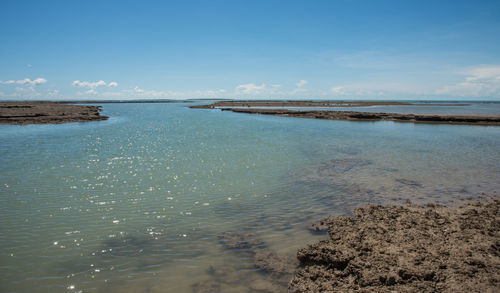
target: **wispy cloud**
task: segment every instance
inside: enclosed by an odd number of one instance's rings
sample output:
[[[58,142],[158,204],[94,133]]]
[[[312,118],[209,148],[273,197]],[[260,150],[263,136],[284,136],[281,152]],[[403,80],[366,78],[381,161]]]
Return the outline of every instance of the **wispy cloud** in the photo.
[[[59,90],[52,90],[48,92],[48,96],[54,98],[52,97],[56,97],[60,96]]]
[[[384,83],[374,82],[366,82],[365,83],[337,84],[332,86],[326,95],[331,98],[369,99],[372,99],[415,98],[415,96],[426,96],[428,99],[428,93],[418,89],[418,85],[406,83],[388,82]]]
[[[300,81],[296,83],[296,85],[298,88],[302,88],[304,86],[309,82],[305,80],[300,80]]]
[[[335,95],[344,95],[345,93],[345,87],[341,86],[335,86],[331,88],[331,93],[333,93]]]
[[[441,88],[436,91],[436,94],[465,97],[496,97],[500,96],[500,66],[496,65],[491,65],[489,66],[480,66],[463,71],[464,79],[460,82],[453,85],[448,85]]]
[[[300,93],[304,94],[304,93],[308,91],[303,87],[309,82],[305,80],[299,80],[296,84],[296,88],[290,91],[289,93],[290,95],[294,95]]]
[[[257,85],[253,83],[249,83],[247,84],[243,84],[236,86],[235,90],[237,91],[235,92],[246,94],[257,94],[267,90],[268,89],[266,84]]]
[[[133,92],[136,93],[144,93],[145,91],[137,86],[136,85],[133,89]]]
[[[24,78],[26,79],[18,80],[12,80],[0,81],[0,84],[4,84],[8,85],[13,84],[24,85],[35,86],[43,84],[44,84],[48,81],[44,78],[37,78],[33,80],[32,80],[29,78]]]
[[[274,83],[269,84],[263,83],[259,85],[252,83],[245,84],[241,84],[235,87],[233,91],[228,91],[226,96],[229,98],[253,98],[257,99],[264,98],[277,98],[286,97],[285,90],[282,89],[280,84]]]
[[[126,89],[121,91],[109,92],[105,92],[100,95],[107,97],[112,97],[114,96],[122,98],[136,98],[155,99],[153,98],[162,99],[180,99],[203,98],[221,98],[227,94],[226,90],[222,89],[206,90],[190,90],[186,91],[164,90],[152,90],[144,89],[138,86],[134,86],[133,88]]]
[[[36,90],[33,86],[29,86],[31,87],[16,87],[15,92],[16,93],[12,95],[15,97],[22,97],[29,98],[40,97],[41,95],[41,93]]]

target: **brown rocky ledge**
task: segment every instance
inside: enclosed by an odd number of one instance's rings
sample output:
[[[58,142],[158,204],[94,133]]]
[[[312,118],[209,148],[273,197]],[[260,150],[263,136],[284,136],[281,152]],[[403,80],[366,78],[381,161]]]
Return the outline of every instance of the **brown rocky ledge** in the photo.
[[[437,205],[400,207],[368,206],[354,211],[355,217],[331,217],[324,220],[322,225],[329,227],[329,239],[311,245],[298,251],[298,258],[302,267],[289,284],[289,292],[500,292],[500,201],[495,201],[470,204],[454,209]]]
[[[239,113],[260,114],[287,117],[309,118],[333,120],[366,121],[379,121],[381,120],[399,122],[429,123],[452,124],[496,125],[500,125],[500,116],[465,115],[447,115],[425,114],[409,114],[387,113],[358,112],[356,111],[297,111],[281,109],[235,108],[222,108],[223,111],[231,111]]]
[[[104,120],[109,118],[106,116],[100,115],[101,106],[74,105],[61,102],[33,101],[18,101],[16,102],[0,102],[0,124],[13,124],[17,125],[36,124],[56,124],[74,122],[84,122]]]
[[[230,111],[240,113],[271,115],[277,116],[288,117],[308,118],[332,120],[365,121],[378,121],[382,120],[398,122],[428,123],[451,124],[495,125],[500,125],[500,116],[474,115],[452,115],[430,114],[410,114],[344,111],[308,110],[298,110],[280,109],[258,108],[259,107],[346,107],[379,106],[400,105],[423,106],[427,105],[438,106],[465,106],[469,104],[435,104],[396,102],[370,101],[222,101],[211,104],[205,105],[195,105],[189,107],[195,109],[219,109],[223,111]]]

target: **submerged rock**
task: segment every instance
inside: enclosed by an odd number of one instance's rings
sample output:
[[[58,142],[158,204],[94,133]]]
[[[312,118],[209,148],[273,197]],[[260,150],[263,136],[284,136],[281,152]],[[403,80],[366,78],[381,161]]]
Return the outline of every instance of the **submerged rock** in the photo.
[[[221,292],[221,283],[215,280],[205,280],[207,281],[203,281],[193,284],[192,287],[194,293],[216,293]]]
[[[320,165],[319,170],[320,174],[328,175],[330,174],[334,174],[339,172],[344,173],[349,171],[354,168],[358,168],[366,166],[372,164],[370,160],[355,158],[348,158],[344,159],[336,159],[325,162]]]
[[[421,183],[413,180],[403,179],[405,178],[399,178],[401,179],[396,179],[397,182],[404,185],[414,188],[421,188],[424,186]]]
[[[276,277],[280,277],[284,275],[290,275],[294,272],[296,267],[299,263],[294,259],[290,259],[283,257],[279,256],[273,252],[267,249],[260,249],[255,252],[254,261],[255,266],[265,272],[272,274]]]
[[[287,257],[281,256],[269,249],[262,240],[255,235],[249,233],[225,232],[219,236],[219,241],[224,248],[234,252],[237,256],[241,256],[247,260],[251,260],[252,269],[256,269],[264,276],[256,282],[251,282],[247,285],[251,290],[259,292],[282,292],[286,291],[288,283],[298,265],[297,259],[291,256]],[[219,267],[212,266],[206,271],[212,278],[228,284],[244,284],[248,282],[243,275],[238,275],[237,279],[235,279],[234,271]]]
[[[324,221],[319,221],[321,222],[313,223],[309,226],[309,231],[312,233],[322,234],[326,234],[328,232],[329,226],[325,224],[327,223]]]
[[[264,242],[259,239],[253,234],[247,234],[235,232],[225,232],[218,236],[220,242],[225,248],[230,249],[248,249],[253,248],[260,247],[264,246]]]
[[[325,183],[329,184],[334,183],[342,185],[346,184],[344,179],[348,176],[350,171],[358,171],[363,168],[367,166],[372,164],[372,161],[366,159],[358,158],[346,158],[342,159],[334,159],[323,162],[317,165],[310,168],[305,169],[301,174],[297,174],[297,182],[310,182],[316,184],[320,184]]]

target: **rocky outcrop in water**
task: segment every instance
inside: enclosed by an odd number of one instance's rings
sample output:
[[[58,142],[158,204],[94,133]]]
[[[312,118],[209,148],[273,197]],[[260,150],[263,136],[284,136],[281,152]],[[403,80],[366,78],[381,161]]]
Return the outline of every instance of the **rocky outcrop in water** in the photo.
[[[277,116],[288,117],[308,118],[332,120],[365,121],[384,121],[443,124],[464,124],[487,125],[500,125],[500,116],[472,115],[452,115],[430,114],[410,114],[345,111],[305,110],[273,109],[258,107],[350,107],[373,106],[402,105],[423,106],[427,105],[438,106],[465,106],[469,104],[434,104],[395,102],[367,101],[221,101],[207,105],[195,105],[189,107],[196,109],[218,109],[240,113],[271,115]]]
[[[470,204],[454,209],[436,205],[420,206],[369,206],[355,210],[355,217],[332,217],[324,220],[323,225],[329,226],[329,238],[299,250],[297,256],[303,268],[297,272],[289,285],[289,291],[294,292],[487,292],[498,292],[500,287],[500,202],[496,200],[491,202]]]
[[[363,121],[384,121],[405,122],[422,123],[445,124],[460,124],[491,125],[500,125],[500,116],[465,115],[447,115],[425,114],[410,114],[388,113],[345,111],[299,111],[280,109],[266,109],[250,108],[246,109],[236,108],[222,108],[221,110],[241,113],[269,115],[287,117],[308,118],[334,120]]]
[[[0,124],[13,124],[17,125],[36,124],[57,124],[73,122],[84,122],[106,120],[107,116],[100,115],[101,106],[75,105],[57,102],[35,101],[27,101],[23,102],[0,102]]]

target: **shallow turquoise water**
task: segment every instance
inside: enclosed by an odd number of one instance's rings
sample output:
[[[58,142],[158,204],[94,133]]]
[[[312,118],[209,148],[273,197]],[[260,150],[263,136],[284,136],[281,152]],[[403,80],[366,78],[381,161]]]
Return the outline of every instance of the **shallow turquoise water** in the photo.
[[[228,249],[219,237],[229,230],[252,234],[271,252],[280,257],[294,257],[297,248],[325,237],[308,232],[308,224],[327,215],[349,214],[352,208],[368,203],[440,202],[450,204],[464,198],[476,198],[482,194],[497,195],[500,188],[500,127],[413,124],[409,123],[332,121],[264,116],[187,108],[185,103],[173,104],[104,104],[104,112],[112,118],[108,121],[57,125],[0,126],[0,292],[163,292],[167,291],[196,292],[212,287],[225,292],[256,292],[260,289],[286,290],[275,276],[256,266],[250,253]]]

